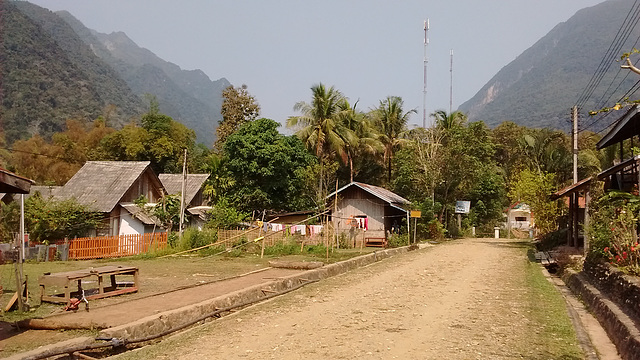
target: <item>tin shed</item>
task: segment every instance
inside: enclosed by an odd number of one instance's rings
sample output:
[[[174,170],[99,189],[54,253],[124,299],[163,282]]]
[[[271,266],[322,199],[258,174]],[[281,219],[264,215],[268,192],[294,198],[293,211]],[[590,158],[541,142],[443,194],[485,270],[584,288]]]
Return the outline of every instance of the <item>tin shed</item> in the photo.
[[[392,228],[397,227],[406,216],[408,211],[404,208],[411,204],[408,200],[384,188],[358,182],[353,182],[337,190],[337,213],[333,203],[336,196],[336,191],[327,197],[330,207],[333,225],[338,233],[346,233],[353,242],[370,239],[382,239],[386,242],[387,233],[392,231]],[[358,236],[359,232],[364,234]]]

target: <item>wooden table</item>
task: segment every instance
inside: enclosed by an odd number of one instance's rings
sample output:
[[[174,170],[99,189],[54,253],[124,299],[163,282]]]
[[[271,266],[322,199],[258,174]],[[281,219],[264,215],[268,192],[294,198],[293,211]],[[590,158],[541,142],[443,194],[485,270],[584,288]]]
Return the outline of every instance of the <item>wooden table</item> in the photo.
[[[131,266],[105,266],[101,267],[65,272],[44,275],[39,278],[40,294],[40,300],[57,303],[69,303],[72,296],[79,298],[84,288],[85,292],[85,298],[89,300],[130,293],[138,291],[138,268]],[[83,278],[85,281],[93,278],[97,281],[98,287],[89,289],[82,286]],[[47,287],[55,287],[64,288],[64,294],[46,294]],[[119,275],[123,276],[133,276],[133,283],[129,282],[124,282],[118,283],[115,277]],[[74,282],[77,282],[77,292],[72,292],[71,288]],[[104,281],[106,277],[110,277],[110,286],[105,286]]]

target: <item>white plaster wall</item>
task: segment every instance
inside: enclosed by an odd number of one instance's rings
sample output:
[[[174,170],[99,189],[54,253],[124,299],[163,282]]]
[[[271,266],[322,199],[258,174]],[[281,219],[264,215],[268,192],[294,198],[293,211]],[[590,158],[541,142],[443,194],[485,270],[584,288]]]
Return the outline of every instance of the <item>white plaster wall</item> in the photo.
[[[120,226],[119,235],[140,234],[144,234],[144,225],[138,220],[132,217],[130,213],[124,209],[121,209],[120,214]]]

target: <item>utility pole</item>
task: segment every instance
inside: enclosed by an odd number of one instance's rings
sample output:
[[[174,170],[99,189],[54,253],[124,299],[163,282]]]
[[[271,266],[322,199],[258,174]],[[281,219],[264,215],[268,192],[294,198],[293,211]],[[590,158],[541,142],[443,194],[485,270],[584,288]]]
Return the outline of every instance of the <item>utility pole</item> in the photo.
[[[184,214],[185,206],[184,202],[185,202],[186,181],[187,179],[186,167],[187,159],[187,150],[185,147],[184,151],[183,170],[182,188],[181,191],[180,213],[179,234],[179,238],[182,239],[183,231]]]
[[[573,130],[572,134],[573,146],[573,182],[574,184],[578,182],[578,124],[578,115],[577,106],[572,107],[572,118]]]
[[[577,247],[578,245],[578,222],[579,200],[579,194],[577,190],[571,195],[570,202],[570,218],[571,224],[569,233],[571,237],[570,240],[570,245]],[[573,182],[574,184],[578,182],[578,115],[577,106],[572,106],[572,129],[573,167]]]
[[[424,68],[423,91],[423,128],[427,128],[426,121],[426,107],[427,85],[427,66],[428,62],[427,53],[427,46],[429,42],[428,36],[429,24],[429,19],[424,20],[424,53],[423,64]]]
[[[453,49],[451,49],[450,52],[450,101],[449,114],[453,113],[452,112],[452,106],[453,86]]]

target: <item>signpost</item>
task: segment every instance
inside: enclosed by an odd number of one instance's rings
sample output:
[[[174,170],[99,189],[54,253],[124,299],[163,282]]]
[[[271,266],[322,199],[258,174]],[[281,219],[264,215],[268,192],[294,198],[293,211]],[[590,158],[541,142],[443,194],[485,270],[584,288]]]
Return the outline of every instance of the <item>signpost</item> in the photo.
[[[470,210],[470,201],[456,201],[456,205],[455,212],[457,214],[458,222],[458,230],[461,231],[461,214],[468,214]]]

